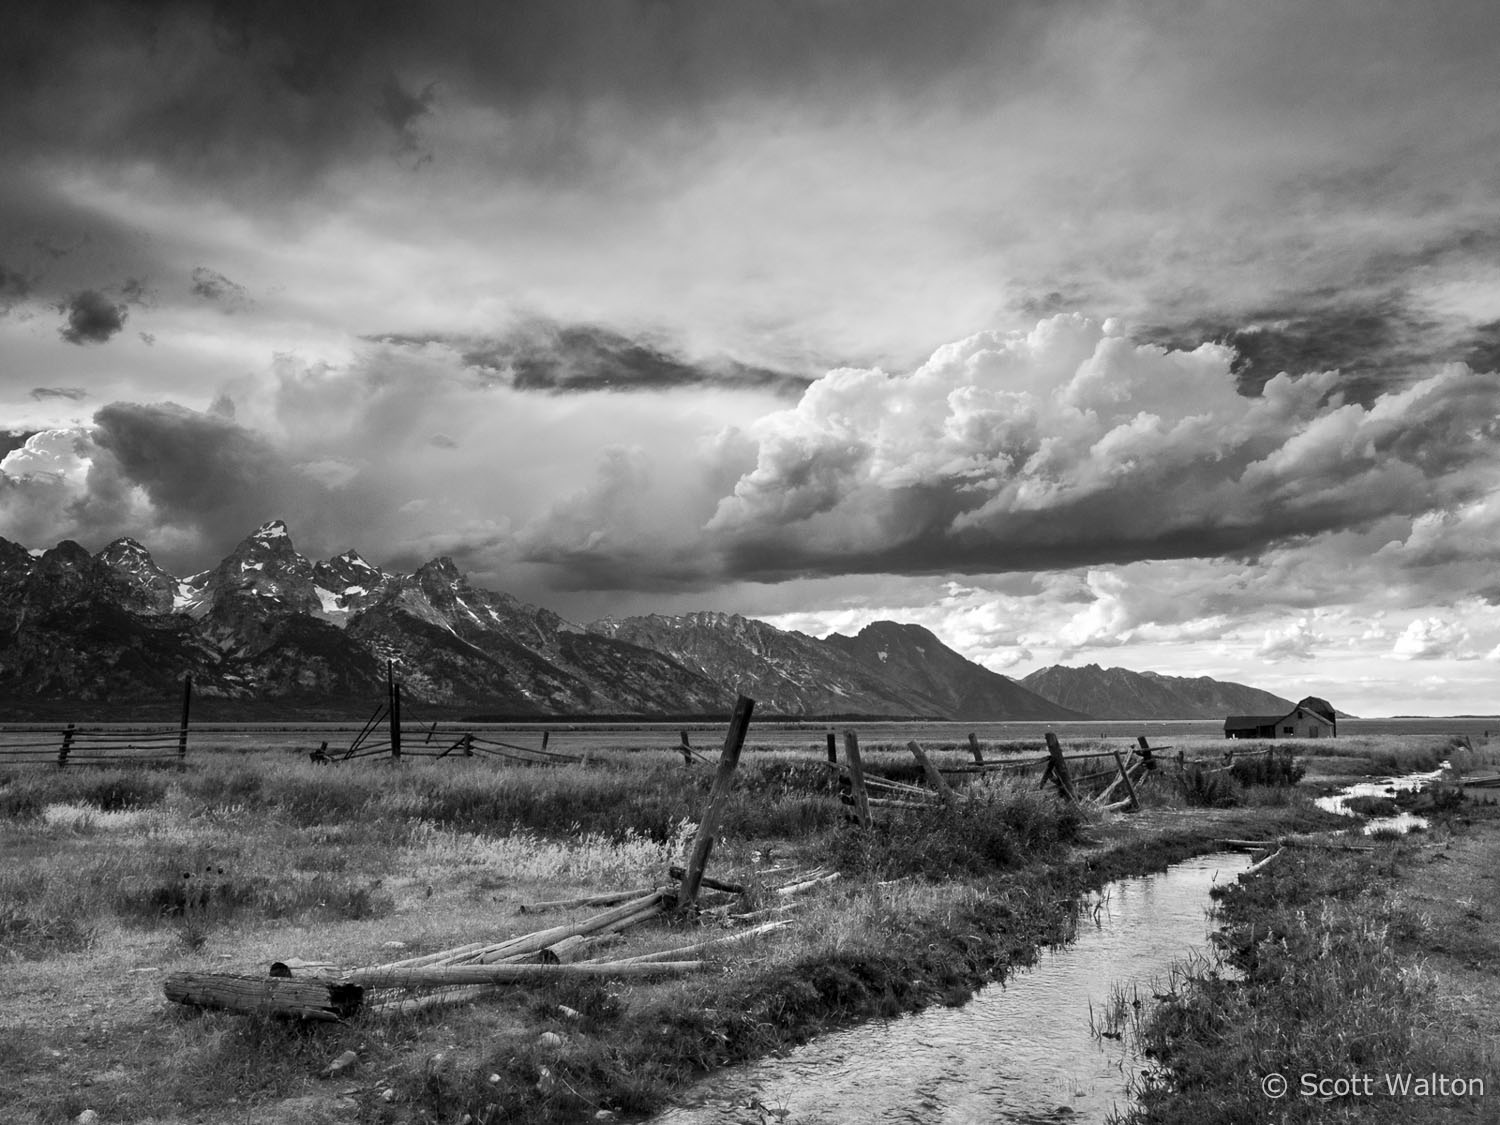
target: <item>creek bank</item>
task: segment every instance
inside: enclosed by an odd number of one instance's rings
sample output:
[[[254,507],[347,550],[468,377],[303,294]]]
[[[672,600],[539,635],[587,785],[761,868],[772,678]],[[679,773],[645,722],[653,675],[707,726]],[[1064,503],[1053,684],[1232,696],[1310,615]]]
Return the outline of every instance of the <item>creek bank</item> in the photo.
[[[605,987],[529,990],[514,1001],[539,1015],[562,1005],[587,1013],[584,1023],[559,1029],[568,1034],[568,1051],[544,1056],[517,1038],[516,1053],[494,1061],[500,1081],[468,1085],[455,1068],[451,1085],[436,1089],[431,1075],[421,1076],[421,1102],[481,1120],[571,1122],[608,1110],[626,1118],[646,1115],[665,1107],[673,1093],[719,1068],[781,1052],[829,1030],[917,1011],[934,1004],[960,1005],[985,985],[1035,963],[1039,949],[1064,944],[1073,935],[1081,896],[1119,878],[1156,872],[1189,857],[1218,851],[1223,837],[1267,836],[1346,825],[1348,820],[1294,804],[1246,809],[1148,810],[1087,829],[1097,842],[1037,855],[1017,869],[963,882],[972,894],[933,900],[930,910],[906,902],[904,910],[871,911],[880,920],[878,941],[864,940],[770,967],[742,960],[717,978],[685,980],[628,1002]],[[878,896],[884,892],[873,882],[847,881],[838,896]]]
[[[1221,907],[1220,964],[1179,967],[1177,983],[1133,1029],[1139,1046],[1157,1065],[1136,1091],[1140,1103],[1124,1120],[1132,1125],[1211,1125],[1218,1122],[1393,1122],[1416,1125],[1500,1119],[1500,1071],[1495,1050],[1500,1031],[1500,813],[1482,808],[1445,813],[1430,831],[1408,839],[1379,840],[1370,853],[1290,853],[1253,876],[1214,893]]]

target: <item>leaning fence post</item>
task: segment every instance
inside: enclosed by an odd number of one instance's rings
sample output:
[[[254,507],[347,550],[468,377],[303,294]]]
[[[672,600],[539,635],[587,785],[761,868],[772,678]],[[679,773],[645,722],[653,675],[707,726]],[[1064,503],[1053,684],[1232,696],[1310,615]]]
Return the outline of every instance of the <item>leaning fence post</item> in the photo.
[[[1076,802],[1076,795],[1064,756],[1055,732],[1047,731],[1044,735],[1050,758],[1052,778],[1063,796],[1070,802]]]
[[[680,739],[679,751],[683,757],[685,766],[691,766],[693,761],[693,752],[691,747],[689,733],[685,729],[679,731]]]
[[[184,687],[181,718],[178,737],[178,746],[177,753],[179,770],[185,770],[185,762],[188,738],[190,709],[192,694],[192,678],[189,674],[184,676]]]
[[[854,801],[855,812],[859,825],[863,828],[869,828],[871,824],[868,802],[864,782],[857,733],[851,729],[844,732],[845,755],[849,769],[851,793]]]
[[[1131,810],[1138,809],[1139,805],[1138,799],[1134,785],[1130,777],[1124,761],[1118,751],[1111,751],[1119,769],[1121,777],[1129,797]]]
[[[391,755],[393,761],[400,761],[401,755],[400,684],[394,680],[393,662],[388,662],[389,720]]]
[[[968,738],[968,745],[973,758],[976,764],[983,764],[984,762],[976,733],[969,731]]]
[[[69,723],[64,732],[58,758],[58,765],[60,769],[66,769],[68,756],[74,738],[75,730],[74,724]]]
[[[732,784],[732,778],[740,757],[755,701],[742,695],[737,700],[707,805],[697,831],[679,894],[679,908],[695,903],[705,868]]]
[[[913,754],[922,768],[928,780],[941,800],[945,802],[951,801],[954,795],[953,791],[938,769],[928,758],[917,741],[913,740],[908,743],[908,748]]]

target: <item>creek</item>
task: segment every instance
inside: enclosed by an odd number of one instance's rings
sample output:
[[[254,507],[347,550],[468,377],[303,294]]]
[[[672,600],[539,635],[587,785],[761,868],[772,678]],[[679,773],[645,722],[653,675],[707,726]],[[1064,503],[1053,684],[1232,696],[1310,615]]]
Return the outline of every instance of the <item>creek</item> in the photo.
[[[1211,929],[1208,890],[1249,865],[1245,854],[1217,853],[1178,863],[1162,873],[1118,880],[1082,900],[1074,940],[1057,949],[1042,951],[1035,966],[1015,971],[1005,982],[988,985],[960,1008],[935,1007],[912,1015],[824,1035],[784,1055],[721,1071],[690,1089],[676,1107],[652,1119],[659,1125],[862,1125],[869,1123],[1101,1123],[1128,1104],[1127,1081],[1143,1065],[1124,1039],[1095,1037],[1090,1016],[1100,1014],[1117,988],[1146,1002],[1173,962],[1205,950]]]
[[[1434,771],[1353,784],[1325,797],[1317,798],[1314,803],[1327,811],[1342,815],[1356,815],[1347,807],[1350,800],[1363,797],[1391,797],[1397,792],[1419,790],[1427,783],[1442,776],[1447,766],[1446,761],[1443,766]],[[1404,834],[1416,828],[1425,830],[1428,826],[1426,818],[1403,811],[1391,816],[1369,818],[1363,827],[1365,835],[1380,830],[1392,830]]]

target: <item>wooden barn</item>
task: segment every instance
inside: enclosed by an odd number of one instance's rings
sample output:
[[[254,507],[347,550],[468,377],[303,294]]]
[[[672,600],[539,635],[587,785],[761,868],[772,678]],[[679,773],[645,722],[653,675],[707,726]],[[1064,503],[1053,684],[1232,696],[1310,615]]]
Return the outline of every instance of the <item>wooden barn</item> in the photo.
[[[1306,697],[1299,702],[1292,711],[1284,715],[1251,715],[1231,716],[1226,719],[1224,728],[1225,738],[1306,738],[1337,737],[1336,711],[1327,701],[1317,697]]]

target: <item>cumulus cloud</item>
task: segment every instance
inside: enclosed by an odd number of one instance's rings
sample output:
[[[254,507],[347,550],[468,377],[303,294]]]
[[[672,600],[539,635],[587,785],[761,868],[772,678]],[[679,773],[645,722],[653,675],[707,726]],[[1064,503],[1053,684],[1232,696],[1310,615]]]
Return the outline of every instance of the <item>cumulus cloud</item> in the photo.
[[[1316,648],[1324,639],[1318,634],[1310,620],[1305,617],[1265,632],[1263,640],[1255,654],[1266,661],[1299,660],[1310,660],[1314,658]]]
[[[1391,654],[1401,660],[1430,660],[1466,656],[1470,638],[1469,631],[1460,623],[1435,616],[1429,616],[1412,620],[1392,646]]]
[[[66,342],[77,345],[105,343],[123,329],[128,314],[125,305],[116,303],[98,290],[86,289],[73,295],[62,307],[67,319],[59,333]]]
[[[1343,402],[1334,374],[1277,375],[1254,397],[1238,393],[1231,350],[1214,344],[1178,352],[1132,342],[1117,325],[1059,315],[1024,333],[983,333],[943,348],[909,375],[850,368],[834,370],[812,384],[795,407],[765,416],[746,428],[756,465],[737,479],[699,533],[699,545],[733,576],[772,580],[799,574],[851,572],[927,573],[1051,569],[1148,559],[1252,555],[1277,544],[1369,525],[1384,518],[1454,510],[1491,492],[1500,478],[1500,377],[1451,366],[1365,405]]]

